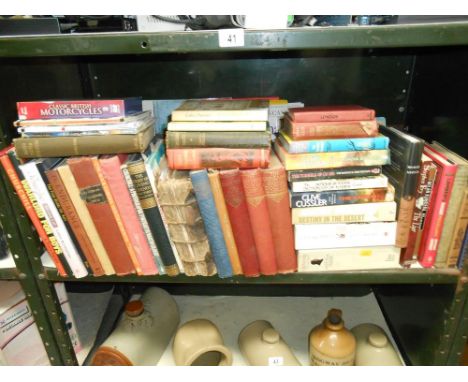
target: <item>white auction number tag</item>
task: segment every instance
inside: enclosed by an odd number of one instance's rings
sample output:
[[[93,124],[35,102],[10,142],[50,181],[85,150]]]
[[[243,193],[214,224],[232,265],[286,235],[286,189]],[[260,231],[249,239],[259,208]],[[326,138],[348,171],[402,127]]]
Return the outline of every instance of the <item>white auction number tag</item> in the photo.
[[[219,29],[218,32],[219,43],[219,47],[240,47],[244,46],[244,29],[240,28],[234,29]]]
[[[269,356],[268,361],[269,366],[283,366],[284,361],[283,357],[270,357]]]

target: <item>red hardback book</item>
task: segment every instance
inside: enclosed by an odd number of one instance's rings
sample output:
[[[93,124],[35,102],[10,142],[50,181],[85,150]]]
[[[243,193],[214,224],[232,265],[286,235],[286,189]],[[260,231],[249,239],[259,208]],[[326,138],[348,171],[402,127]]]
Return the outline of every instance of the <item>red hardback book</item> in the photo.
[[[170,169],[187,170],[192,170],[208,168],[226,169],[241,168],[264,168],[268,166],[270,154],[270,148],[266,149],[246,149],[210,148],[189,148],[185,149],[166,149],[168,165]]]
[[[284,167],[274,153],[272,153],[270,165],[267,169],[261,170],[266,199],[267,201],[274,246],[275,250],[278,273],[290,273],[297,271],[297,259],[294,247],[294,237],[289,200],[287,175]]]
[[[284,116],[282,130],[294,140],[325,139],[350,138],[361,138],[376,137],[378,134],[378,124],[375,119],[367,121],[347,121],[303,122],[298,122],[291,120],[288,116]]]
[[[421,243],[418,254],[418,260],[423,267],[431,267],[434,265],[447,208],[450,198],[451,192],[453,187],[454,179],[457,169],[457,165],[426,144],[424,147],[424,154],[431,158],[437,166],[437,174],[429,205],[430,207],[426,219],[425,225],[422,236]]]
[[[220,172],[220,180],[231,225],[243,272],[246,277],[254,277],[260,275],[260,270],[256,247],[248,210],[241,179],[240,171],[237,169],[232,170],[225,170]]]
[[[336,121],[367,121],[375,118],[375,110],[356,105],[338,105],[334,106],[310,106],[302,108],[291,108],[288,112],[294,122],[313,122]]]
[[[63,253],[57,243],[57,248],[53,245],[31,202],[11,161],[8,155],[9,150],[13,150],[13,146],[10,146],[0,152],[0,160],[9,179],[13,187],[16,192],[37,232],[56,267],[60,275],[66,277],[67,273],[59,257],[62,257],[64,262]]]
[[[100,276],[105,274],[104,270],[99,260],[91,242],[84,228],[73,204],[68,194],[60,176],[57,170],[53,168],[53,170],[46,171],[46,175],[49,181],[53,191],[60,204],[61,208],[74,235],[90,266],[94,276]]]
[[[66,160],[78,186],[81,196],[85,203],[113,266],[117,275],[123,275],[135,273],[135,269],[118,226],[106,197],[98,176],[93,165],[92,158],[88,157],[77,157]]]
[[[263,185],[262,175],[259,169],[241,170],[241,178],[249,215],[257,253],[260,271],[261,275],[273,275],[277,274],[276,257],[267,202]]]
[[[66,119],[89,118],[105,118],[122,117],[142,111],[142,99],[137,97],[123,99],[75,100],[31,101],[33,102],[17,102],[18,120],[49,119]]]
[[[429,157],[424,154],[422,156],[418,181],[416,199],[408,240],[406,248],[402,248],[400,262],[404,266],[408,266],[418,261],[418,253],[425,224],[427,212],[430,207],[429,203],[437,173],[437,167]]]
[[[127,155],[102,156],[99,160],[100,166],[105,179],[107,182],[119,213],[123,218],[123,224],[131,244],[134,250],[143,275],[154,275],[159,272],[155,264],[153,255],[146,238],[134,205],[123,174],[120,169],[121,165],[125,162]]]

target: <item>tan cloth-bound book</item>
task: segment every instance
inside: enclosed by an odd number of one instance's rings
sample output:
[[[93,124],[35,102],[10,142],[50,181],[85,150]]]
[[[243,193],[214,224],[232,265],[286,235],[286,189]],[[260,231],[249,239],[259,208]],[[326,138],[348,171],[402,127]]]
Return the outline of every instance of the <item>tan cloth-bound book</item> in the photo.
[[[237,250],[231,225],[220,181],[218,170],[210,170],[208,175],[213,196],[220,222],[232,268],[233,274],[238,275],[242,274],[242,267],[239,259],[239,255]]]

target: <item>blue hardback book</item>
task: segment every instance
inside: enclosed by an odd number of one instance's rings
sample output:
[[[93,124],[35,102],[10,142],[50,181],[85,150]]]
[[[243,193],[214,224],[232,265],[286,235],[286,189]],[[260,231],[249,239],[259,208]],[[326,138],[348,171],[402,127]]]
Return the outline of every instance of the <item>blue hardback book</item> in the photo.
[[[280,132],[279,138],[284,148],[290,153],[311,153],[330,152],[353,151],[381,150],[388,149],[389,145],[389,138],[382,135],[376,137],[362,138],[325,139],[321,139],[297,141],[292,140],[286,133]]]
[[[190,174],[193,186],[201,215],[205,226],[205,230],[207,235],[211,250],[217,269],[219,277],[223,278],[230,277],[233,275],[232,269],[218,215],[210,185],[208,175],[206,170],[198,170],[196,171],[191,171]]]
[[[468,228],[465,232],[464,240],[463,241],[460,252],[457,264],[458,269],[462,269],[465,260],[468,255]]]

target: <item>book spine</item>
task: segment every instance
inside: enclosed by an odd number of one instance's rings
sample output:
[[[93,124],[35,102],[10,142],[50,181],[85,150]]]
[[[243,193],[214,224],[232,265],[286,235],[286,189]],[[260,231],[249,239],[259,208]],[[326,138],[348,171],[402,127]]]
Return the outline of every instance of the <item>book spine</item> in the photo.
[[[123,175],[134,206],[136,210],[138,218],[140,222],[149,245],[158,269],[160,275],[164,275],[165,273],[164,265],[153,237],[145,215],[143,210],[141,204],[127,168],[126,164],[121,165],[121,170]]]
[[[448,204],[438,248],[435,263],[438,264],[452,264],[452,266],[456,266],[456,259],[452,259],[449,263],[448,258],[450,252],[449,248],[453,243],[453,235],[457,221],[460,219],[460,214],[462,211],[465,195],[465,190],[468,184],[468,164],[458,164],[453,186]],[[457,249],[457,257],[458,255],[459,249]]]
[[[135,269],[131,260],[125,243],[115,219],[102,185],[96,172],[91,157],[69,158],[67,162],[80,191],[80,196],[83,200],[94,222],[97,231],[107,252],[117,275],[124,275],[134,273]]]
[[[396,202],[379,202],[373,203],[357,204],[334,206],[303,208],[292,208],[292,224],[325,224],[348,223],[354,223],[383,222],[394,221],[396,216]]]
[[[66,191],[69,196],[78,216],[91,243],[106,275],[113,275],[115,272],[106,250],[99,235],[89,212],[83,200],[81,199],[79,189],[68,165],[66,164],[57,168],[59,174]]]
[[[128,255],[132,263],[135,270],[138,275],[142,275],[143,273],[135,251],[125,228],[121,217],[110,189],[109,185],[106,180],[103,174],[100,166],[97,157],[93,157],[92,162],[93,166],[100,183],[113,217],[114,218],[123,241],[127,250]],[[127,219],[127,216],[124,217]]]
[[[166,274],[170,276],[175,276],[180,273],[178,264],[173,253],[167,232],[161,217],[151,184],[150,184],[143,159],[127,163],[127,168],[136,191],[153,237],[155,241],[165,269]]]
[[[217,110],[213,111],[205,110],[174,110],[171,116],[171,120],[175,122],[182,121],[191,122],[189,121],[198,122],[206,122],[213,121],[217,122],[248,121],[268,121],[268,107],[263,109],[255,110]]]
[[[49,181],[54,194],[60,204],[63,213],[70,226],[71,231],[73,232],[85,256],[94,276],[100,276],[105,274],[104,270],[99,260],[91,242],[82,224],[74,206],[68,194],[57,170],[52,170],[46,171],[46,175]]]
[[[378,134],[378,123],[375,121],[362,121],[339,123],[298,123],[290,121],[289,118],[284,118],[283,131],[294,140],[327,139],[350,138],[361,138],[376,137]]]
[[[218,148],[193,148],[189,149],[166,149],[168,165],[170,169],[191,170],[195,170],[207,168],[218,168],[222,169],[241,168],[250,168],[267,167],[269,162],[270,149],[240,149]]]
[[[283,164],[286,170],[299,170],[315,168],[330,168],[366,165],[364,166],[384,165],[390,163],[390,155],[389,150],[354,151],[342,152],[320,153],[294,154],[289,154],[279,143],[276,139],[274,146],[275,152]]]
[[[190,172],[190,176],[202,219],[204,223],[206,234],[207,235],[215,262],[219,277],[224,278],[233,276],[233,274],[225,242],[218,215],[211,190],[207,172],[205,169],[200,171],[194,171]]]
[[[369,246],[393,245],[395,241],[396,229],[396,222],[372,222],[374,223],[356,224],[319,224],[312,226],[299,224],[295,226],[295,248],[298,250],[328,248],[360,247],[364,243]]]
[[[288,197],[288,187],[286,177],[286,170],[281,166],[261,170],[262,177],[267,203],[272,234],[276,257],[278,272],[282,274],[294,272],[297,270],[297,258],[294,249],[294,237],[293,228],[291,222],[291,212]]]
[[[17,105],[18,116],[20,120],[42,119],[62,119],[67,118],[71,119],[80,118],[108,118],[125,116],[131,113],[141,111],[141,101],[128,99],[129,100],[100,100],[78,101],[54,101],[18,102]]]
[[[293,182],[320,180],[333,180],[346,178],[369,177],[378,176],[382,174],[382,170],[381,166],[356,166],[354,167],[336,168],[322,169],[324,168],[288,171],[288,181]]]
[[[180,132],[168,131],[166,135],[166,144],[169,149],[187,147],[193,148],[200,147],[247,148],[253,148],[270,147],[271,133],[267,131],[259,132],[230,132],[226,131],[214,132],[204,132],[200,131],[194,132]]]
[[[460,250],[457,262],[457,268],[462,270],[465,266],[466,260],[468,256],[468,228],[465,232],[463,242],[462,240],[462,245]]]
[[[222,189],[218,171],[208,173],[208,175],[214,200],[218,214],[226,245],[231,264],[232,270],[234,275],[240,275],[243,273],[232,229]]]
[[[241,179],[240,170],[226,170],[220,172],[220,179],[227,208],[242,268],[244,275],[248,277],[254,277],[260,275],[259,263],[253,234]]]
[[[282,132],[279,136],[282,144],[289,153],[308,153],[329,152],[352,151],[381,150],[388,149],[389,143],[389,138],[384,136],[380,136],[373,138],[359,138],[337,139],[318,140],[292,141],[285,137]]]
[[[56,137],[24,138],[18,138],[14,139],[14,144],[18,157],[23,158],[58,157],[73,156],[113,154],[142,152],[154,134],[152,128],[147,128],[142,132],[132,135],[118,135],[112,134],[95,136],[95,135]]]
[[[354,270],[389,269],[399,268],[400,248],[393,246],[377,246],[373,247],[338,248],[314,250],[299,250],[297,254],[298,258],[298,272],[310,273],[328,271],[347,271]]]
[[[388,177],[381,175],[381,176],[361,178],[337,179],[329,179],[306,181],[295,181],[291,182],[291,192],[321,192],[328,191],[369,189],[378,188],[388,188]]]
[[[437,167],[432,160],[428,160],[421,163],[419,179],[417,187],[416,200],[413,212],[412,222],[410,228],[407,246],[401,251],[401,265],[409,265],[417,261],[417,254],[420,244],[421,237],[429,204],[431,194],[437,170]]]
[[[290,193],[290,203],[292,208],[302,208],[324,206],[340,205],[362,203],[369,203],[387,201],[394,201],[394,194],[393,189],[378,188],[380,189],[341,190],[335,191],[314,192],[296,193]]]
[[[267,129],[267,123],[264,121],[252,121],[230,122],[208,122],[204,121],[202,122],[167,122],[167,128],[168,132],[189,132],[193,133],[202,132],[245,132],[249,133],[254,132],[265,132]]]
[[[140,267],[142,275],[154,275],[158,273],[151,250],[148,244],[135,208],[134,206],[123,175],[120,169],[121,163],[118,156],[113,156],[109,158],[103,158],[98,161],[105,180],[109,186],[110,192],[115,202],[119,215],[123,217],[122,222]]]
[[[276,261],[276,255],[274,246],[269,213],[261,173],[259,169],[245,170],[240,172],[244,192],[255,244],[257,251],[258,260],[261,274],[266,275],[274,275],[278,273]]]
[[[47,219],[58,242],[63,250],[64,255],[73,273],[74,277],[78,278],[85,277],[88,273],[68,233],[61,217],[43,181],[35,162],[29,162],[19,166],[32,191],[35,195],[38,202],[42,205]]]
[[[293,114],[294,122],[328,122],[332,121],[336,122],[341,121],[367,121],[371,120],[375,118],[375,110],[371,109],[363,109],[359,110],[339,110],[315,111],[301,110],[298,112]]]
[[[44,245],[55,265],[60,275],[64,277],[68,274],[71,275],[72,273],[64,257],[63,252],[58,242],[55,237],[51,228],[45,217],[44,211],[36,199],[29,186],[25,180],[21,180],[19,175],[20,171],[15,169],[8,154],[0,157],[0,161],[13,187]]]
[[[450,197],[454,181],[454,178],[457,168],[456,166],[448,166],[444,168],[438,166],[438,174],[435,186],[430,203],[430,211],[428,217],[428,224],[425,226],[418,255],[419,263],[424,267],[431,267],[434,265],[441,233],[446,213],[447,207]]]
[[[88,274],[92,273],[92,268],[89,263],[69,222],[67,217],[64,212],[62,206],[55,193],[51,185],[46,173],[47,171],[43,163],[39,161],[36,165],[39,172],[50,196],[56,207],[59,213],[65,227],[66,231],[70,238],[72,243],[82,262]]]
[[[467,229],[468,223],[468,189],[465,188],[464,194],[460,204],[458,204],[459,213],[457,218],[455,224],[452,234],[450,245],[447,251],[446,267],[455,267],[461,250],[465,233]]]

